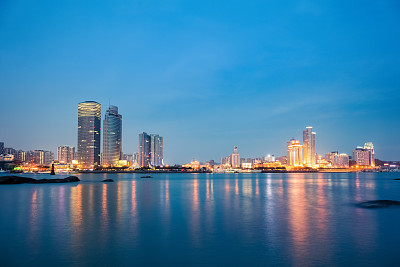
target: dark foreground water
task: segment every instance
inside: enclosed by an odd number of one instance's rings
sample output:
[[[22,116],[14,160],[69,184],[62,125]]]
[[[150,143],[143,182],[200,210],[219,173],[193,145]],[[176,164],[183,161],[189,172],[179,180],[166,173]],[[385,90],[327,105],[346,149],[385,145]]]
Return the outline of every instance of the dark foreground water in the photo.
[[[367,200],[383,199],[400,200],[400,181],[392,180],[400,177],[400,173],[362,173],[358,174],[154,174],[152,179],[140,179],[141,174],[78,174],[82,181],[74,184],[0,185],[0,266],[14,266],[107,265],[146,266],[157,265],[182,266],[197,265],[230,266],[264,266],[268,265],[293,266],[351,265],[356,266],[400,266],[400,209],[393,208],[379,209],[364,209],[356,207],[354,203]],[[102,183],[103,178],[113,178],[115,183]],[[35,178],[49,178],[49,175],[29,175]]]

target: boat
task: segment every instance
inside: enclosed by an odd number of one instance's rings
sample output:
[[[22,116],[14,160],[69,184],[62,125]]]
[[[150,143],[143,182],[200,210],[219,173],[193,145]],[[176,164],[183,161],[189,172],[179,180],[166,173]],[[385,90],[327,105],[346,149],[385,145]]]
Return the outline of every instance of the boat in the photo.
[[[153,178],[149,175],[145,176],[141,176],[140,178]]]

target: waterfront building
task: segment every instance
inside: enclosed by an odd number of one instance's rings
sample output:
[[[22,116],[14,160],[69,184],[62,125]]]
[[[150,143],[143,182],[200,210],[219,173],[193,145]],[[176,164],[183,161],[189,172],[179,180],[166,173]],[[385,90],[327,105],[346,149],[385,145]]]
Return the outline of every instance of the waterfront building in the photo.
[[[150,155],[151,147],[150,149],[151,137],[146,132],[142,132],[144,133],[139,134],[139,165],[142,167],[149,167],[150,165]]]
[[[237,148],[238,147],[234,146],[234,151],[232,155],[231,153],[231,164],[232,168],[240,168],[241,164],[240,166],[240,155],[237,150]]]
[[[3,153],[4,147],[4,142],[0,142],[0,155],[4,154]]]
[[[150,134],[150,135],[144,132],[139,135],[139,165],[143,167],[154,166],[163,166],[163,138],[157,134]]]
[[[241,165],[242,169],[251,169],[253,165],[252,163],[247,162],[243,162]]]
[[[287,165],[292,166],[302,166],[303,164],[303,147],[298,140],[293,139],[288,142],[287,143]]]
[[[333,151],[335,152],[327,153],[325,155],[325,160],[330,163],[332,167],[339,168],[348,168],[349,166],[349,156],[346,154],[339,154],[338,151]]]
[[[100,165],[100,140],[101,132],[100,134],[101,126],[101,105],[94,101],[86,101],[78,104],[78,138],[77,157],[78,161],[82,168],[92,168],[96,166]]]
[[[10,154],[0,154],[0,162],[4,161],[6,162],[10,162],[14,161],[14,155]]]
[[[26,152],[22,150],[18,150],[16,151],[15,160],[22,162],[25,162],[26,160]]]
[[[268,155],[264,157],[264,161],[268,163],[273,162],[275,162],[275,156],[273,155],[268,154]]]
[[[14,148],[10,148],[6,147],[4,148],[3,149],[3,153],[1,154],[8,155],[15,155],[16,151]]]
[[[67,146],[58,146],[57,151],[57,159],[60,163],[71,164],[72,162],[75,158],[75,147]]]
[[[287,156],[280,156],[282,157],[278,157],[277,160],[281,165],[288,165],[288,163]]]
[[[312,131],[312,127],[306,127],[306,130],[303,131],[303,164],[307,166],[314,166],[316,163],[316,158],[315,141],[315,137],[316,133]]]
[[[231,156],[228,156],[221,158],[221,165],[227,166],[231,167]]]
[[[344,168],[348,168],[349,166],[349,156],[346,154],[339,154],[337,157],[336,166],[339,167]]]
[[[352,153],[352,158],[356,163],[357,165],[362,166],[370,166],[370,151],[367,150],[362,147],[357,147]]]
[[[163,166],[163,137],[162,137],[157,134],[150,134],[150,164],[153,166]]]
[[[39,165],[51,165],[54,159],[54,155],[51,151],[37,150],[33,150],[31,151],[27,151],[25,154],[25,162],[32,164]]]
[[[120,165],[121,163],[117,162],[121,159],[122,149],[122,115],[118,114],[118,107],[111,105],[107,110],[105,115],[105,119],[103,121],[103,144],[102,163],[103,165],[112,166]]]
[[[366,149],[369,153],[369,166],[370,166],[374,167],[375,165],[374,148],[374,147],[372,142],[368,142],[364,144],[364,149]]]

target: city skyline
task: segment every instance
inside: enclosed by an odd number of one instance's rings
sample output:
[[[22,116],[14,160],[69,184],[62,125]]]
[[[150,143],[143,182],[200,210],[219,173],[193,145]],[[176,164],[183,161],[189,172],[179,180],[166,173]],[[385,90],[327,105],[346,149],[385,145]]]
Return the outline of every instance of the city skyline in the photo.
[[[286,3],[257,1],[251,3],[209,2],[186,4],[178,2],[153,3],[99,3],[95,6],[85,2],[78,7],[72,3],[34,3],[6,1],[2,5],[2,35],[0,65],[0,87],[5,100],[0,107],[3,117],[0,138],[7,146],[25,150],[41,149],[55,152],[59,145],[76,146],[76,104],[87,99],[104,104],[111,102],[119,107],[124,119],[122,152],[131,153],[137,150],[137,133],[144,131],[159,133],[166,139],[164,157],[169,164],[186,162],[194,157],[198,159],[220,159],[237,146],[244,157],[269,154],[286,155],[284,143],[292,138],[303,140],[298,130],[307,125],[313,125],[318,133],[316,145],[318,155],[330,151],[340,151],[349,154],[355,146],[370,140],[378,148],[375,157],[386,160],[398,160],[400,148],[398,117],[400,108],[397,104],[400,99],[399,50],[400,42],[398,4],[395,0],[378,3],[328,1],[324,3],[315,3],[291,1]]]

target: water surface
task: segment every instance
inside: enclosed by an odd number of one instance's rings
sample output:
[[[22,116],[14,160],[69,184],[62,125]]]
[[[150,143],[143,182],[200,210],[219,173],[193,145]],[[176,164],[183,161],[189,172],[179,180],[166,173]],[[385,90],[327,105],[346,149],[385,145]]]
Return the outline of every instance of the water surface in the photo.
[[[69,266],[74,265],[142,265],[197,266],[203,265],[218,266],[262,266],[269,265],[292,266],[310,266],[333,265],[398,266],[400,262],[398,247],[400,243],[400,209],[363,209],[353,205],[361,201],[380,199],[400,200],[400,182],[392,179],[400,178],[400,174],[392,173],[325,174],[312,173],[308,174],[153,174],[154,179],[140,179],[141,174],[79,174],[81,182],[70,184],[0,185],[0,262],[2,266],[15,265]],[[25,175],[35,178],[49,178],[49,175]],[[104,178],[114,179],[115,183],[101,183]]]

